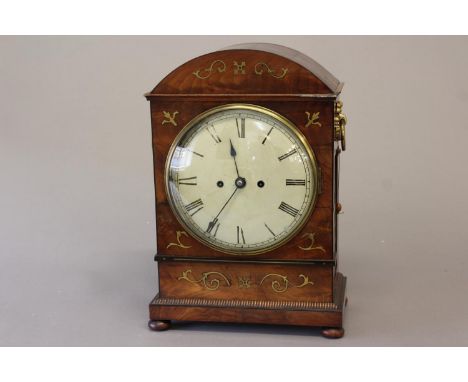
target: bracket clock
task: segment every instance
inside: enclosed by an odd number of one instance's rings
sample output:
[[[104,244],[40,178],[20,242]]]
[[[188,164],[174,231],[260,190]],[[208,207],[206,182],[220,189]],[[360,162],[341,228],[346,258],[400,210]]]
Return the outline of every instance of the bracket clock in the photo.
[[[321,327],[324,337],[338,338],[343,336],[343,311],[346,304],[345,289],[346,279],[337,269],[337,215],[341,208],[338,197],[338,161],[340,152],[345,149],[345,119],[338,98],[343,84],[312,59],[292,49],[270,44],[248,44],[235,46],[198,57],[178,67],[145,96],[150,101],[156,206],[157,255],[159,293],[151,302],[149,327],[154,330],[168,330],[171,320],[190,321],[280,324]]]

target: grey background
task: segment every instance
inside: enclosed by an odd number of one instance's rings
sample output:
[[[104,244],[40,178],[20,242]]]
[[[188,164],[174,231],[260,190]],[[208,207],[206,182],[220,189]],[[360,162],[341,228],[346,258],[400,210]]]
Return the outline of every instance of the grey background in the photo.
[[[157,346],[177,345],[252,346],[428,345],[468,345],[467,263],[468,185],[466,165],[468,86],[468,37],[282,37],[0,37],[0,345],[134,345]],[[325,340],[313,329],[243,325],[190,323],[159,334],[147,330],[147,304],[156,293],[155,262],[155,226],[149,104],[143,97],[171,70],[193,57],[240,42],[272,42],[295,48],[317,60],[346,84],[342,95],[349,120],[348,149],[342,156],[341,200],[345,211],[340,217],[340,268],[348,278],[349,303],[345,322],[346,336],[338,341]]]

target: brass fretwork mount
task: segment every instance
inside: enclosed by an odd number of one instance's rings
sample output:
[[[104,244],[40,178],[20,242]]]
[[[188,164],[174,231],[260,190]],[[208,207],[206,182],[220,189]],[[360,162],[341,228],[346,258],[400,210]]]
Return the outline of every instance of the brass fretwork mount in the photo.
[[[344,152],[346,150],[346,146],[345,127],[347,123],[347,119],[346,115],[342,113],[343,102],[337,101],[335,104],[334,128],[335,134],[335,140],[341,142],[341,147]]]

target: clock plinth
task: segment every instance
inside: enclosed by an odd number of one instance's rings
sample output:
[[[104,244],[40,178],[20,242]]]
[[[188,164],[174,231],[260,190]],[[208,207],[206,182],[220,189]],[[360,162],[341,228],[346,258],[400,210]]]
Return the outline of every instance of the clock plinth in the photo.
[[[340,338],[344,335],[343,322],[344,309],[346,305],[345,289],[346,285],[346,279],[341,273],[337,273],[335,278],[333,303],[307,303],[299,301],[286,301],[282,303],[278,302],[254,300],[225,300],[190,298],[163,298],[158,295],[151,301],[149,308],[151,322],[185,321],[216,322],[285,325],[318,327],[322,327],[322,335],[327,338]],[[168,330],[169,325],[163,329],[156,329],[149,325],[152,330]]]
[[[342,338],[346,279],[337,269],[338,214],[341,210],[339,199],[339,155],[345,148],[345,117],[338,97],[343,85],[316,62],[296,51],[270,44],[247,44],[197,57],[177,68],[146,95],[151,104],[151,113],[155,187],[158,278],[159,292],[150,304],[149,328],[156,331],[169,330],[171,320],[289,325],[320,327],[325,338]]]

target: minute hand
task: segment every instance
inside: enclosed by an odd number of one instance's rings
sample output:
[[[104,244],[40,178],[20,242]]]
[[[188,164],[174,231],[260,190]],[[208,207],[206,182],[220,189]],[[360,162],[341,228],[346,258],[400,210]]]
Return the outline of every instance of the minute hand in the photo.
[[[218,218],[221,213],[233,197],[239,188],[236,187],[236,188],[229,198],[226,202],[213,220],[214,221],[209,222],[207,232],[211,232],[212,229],[215,225],[218,220]]]

